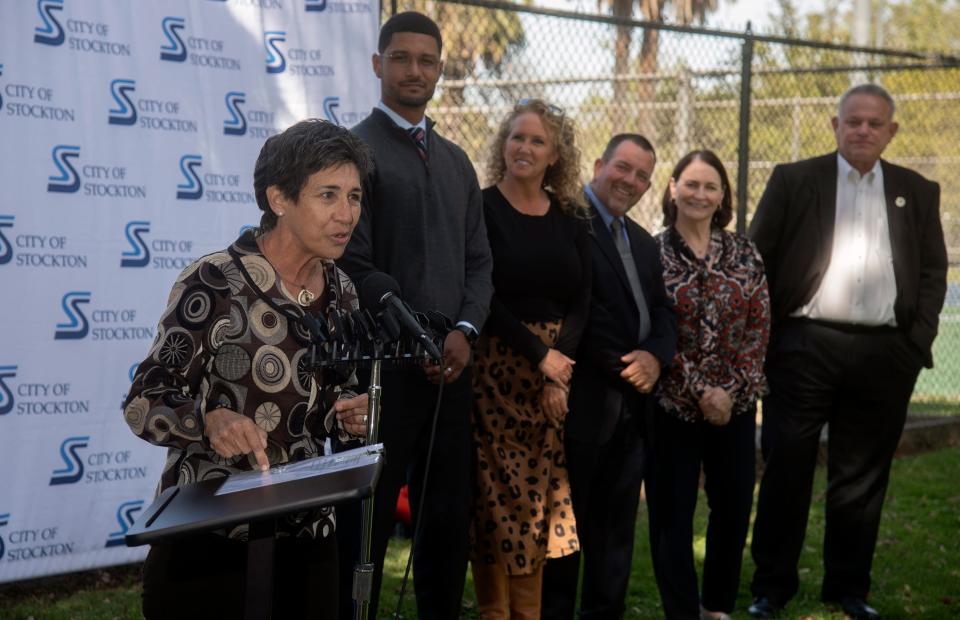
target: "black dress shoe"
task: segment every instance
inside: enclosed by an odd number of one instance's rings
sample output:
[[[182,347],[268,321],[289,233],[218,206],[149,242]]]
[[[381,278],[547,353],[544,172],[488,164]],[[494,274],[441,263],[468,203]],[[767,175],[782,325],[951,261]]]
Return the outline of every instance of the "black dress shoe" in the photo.
[[[780,607],[776,605],[767,597],[757,597],[748,608],[748,612],[751,617],[765,619],[775,618],[780,610]]]
[[[878,611],[868,605],[864,599],[851,597],[847,597],[839,600],[839,604],[846,615],[853,620],[879,620],[881,616]]]

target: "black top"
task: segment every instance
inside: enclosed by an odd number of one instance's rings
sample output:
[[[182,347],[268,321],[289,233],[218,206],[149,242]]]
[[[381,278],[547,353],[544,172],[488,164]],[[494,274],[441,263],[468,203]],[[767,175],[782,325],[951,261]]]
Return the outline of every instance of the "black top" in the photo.
[[[563,320],[556,348],[567,356],[574,357],[585,325],[590,299],[591,272],[587,221],[565,213],[551,194],[548,212],[542,216],[526,215],[514,209],[495,185],[482,191],[487,233],[494,261],[493,278],[495,292],[492,300],[488,328],[535,364],[542,360],[549,348],[539,338],[521,323]]]

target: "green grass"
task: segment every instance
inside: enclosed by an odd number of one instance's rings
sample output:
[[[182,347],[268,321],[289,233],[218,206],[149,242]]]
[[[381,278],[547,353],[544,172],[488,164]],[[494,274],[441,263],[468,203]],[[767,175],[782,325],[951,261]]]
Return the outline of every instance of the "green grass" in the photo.
[[[885,506],[874,564],[871,602],[887,619],[910,618],[960,618],[960,488],[956,482],[960,475],[960,448],[955,447],[896,460]],[[139,618],[138,568],[132,567],[111,571],[96,571],[77,576],[0,587],[0,618],[37,620]],[[823,470],[818,471],[806,544],[800,561],[801,591],[781,615],[784,619],[839,620],[843,614],[819,602],[819,589],[822,576],[821,550],[825,480]],[[638,521],[633,574],[627,600],[627,618],[661,618],[662,613],[652,575],[647,538],[646,510],[642,505]],[[387,618],[393,613],[409,547],[408,541],[394,540],[386,564],[380,617]],[[753,564],[746,556],[736,617],[747,617],[744,610],[750,599],[748,587]],[[706,513],[702,497],[696,516],[695,556],[702,562]],[[476,618],[472,581],[468,573],[464,604],[464,618]],[[405,595],[402,617],[416,618],[411,585]],[[103,582],[103,575],[110,576],[111,583]]]

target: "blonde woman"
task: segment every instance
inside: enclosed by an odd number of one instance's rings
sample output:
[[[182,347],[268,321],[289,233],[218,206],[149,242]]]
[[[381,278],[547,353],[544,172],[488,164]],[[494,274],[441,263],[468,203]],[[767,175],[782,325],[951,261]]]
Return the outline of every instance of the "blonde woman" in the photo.
[[[579,548],[564,460],[562,430],[575,354],[583,330],[590,296],[590,270],[587,226],[582,211],[578,178],[580,161],[573,126],[560,109],[541,100],[521,100],[502,123],[493,145],[488,177],[496,183],[483,191],[486,226],[494,262],[493,278],[495,290],[490,317],[476,346],[474,432],[476,456],[476,507],[473,530],[472,565],[481,618],[539,618],[543,566],[546,559],[576,553]]]

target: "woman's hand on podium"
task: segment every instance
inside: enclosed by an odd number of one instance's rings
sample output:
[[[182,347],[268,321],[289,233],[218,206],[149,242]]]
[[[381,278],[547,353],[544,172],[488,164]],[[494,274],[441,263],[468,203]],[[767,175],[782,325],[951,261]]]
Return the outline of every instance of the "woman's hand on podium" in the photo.
[[[228,409],[221,407],[207,413],[204,419],[205,428],[204,432],[215,452],[222,457],[227,458],[243,455],[253,454],[256,462],[261,471],[266,471],[270,465],[265,450],[267,443],[267,433],[259,427],[249,418]]]

